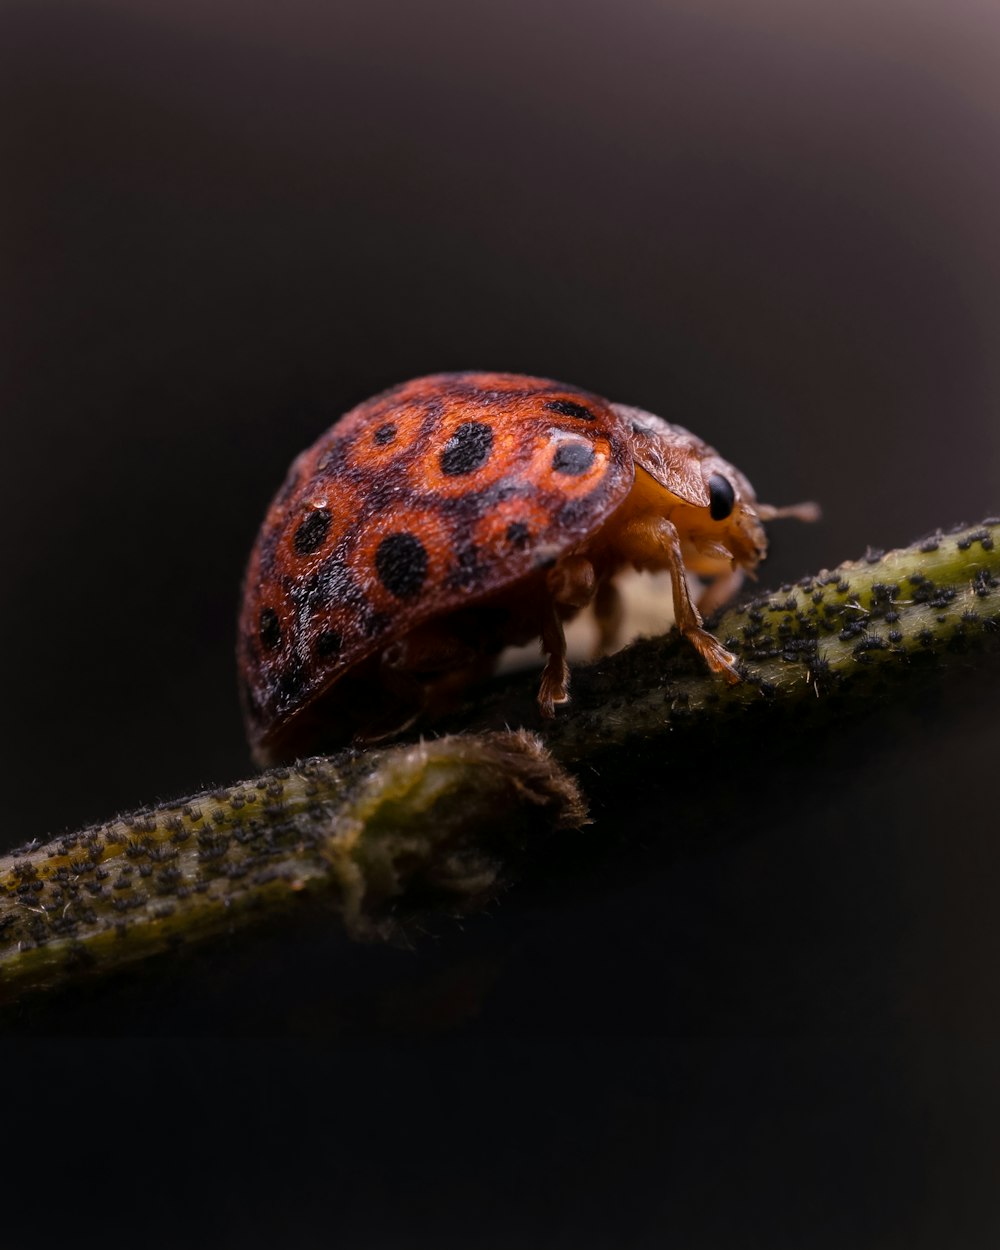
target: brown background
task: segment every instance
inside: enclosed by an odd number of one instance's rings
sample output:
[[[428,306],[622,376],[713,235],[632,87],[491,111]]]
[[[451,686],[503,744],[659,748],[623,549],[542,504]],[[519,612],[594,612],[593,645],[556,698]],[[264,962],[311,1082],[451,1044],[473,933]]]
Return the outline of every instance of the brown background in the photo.
[[[264,507],[292,457],[349,405],[405,377],[437,369],[496,368],[552,375],[693,426],[744,470],[767,500],[821,499],[822,527],[776,527],[767,583],[1000,509],[1000,19],[992,3],[781,3],[752,0],[465,3],[32,0],[0,9],[4,490],[2,512],[4,818],[7,846],[247,772],[231,656],[241,569]],[[881,733],[816,742],[807,778],[823,799],[810,837],[762,801],[797,780],[780,768],[748,785],[737,840],[586,875],[561,897],[528,888],[489,918],[413,952],[340,952],[342,983],[421,998],[428,972],[489,983],[484,1006],[464,1023],[369,1029],[365,1051],[210,1050],[194,1064],[167,1046],[117,1059],[130,1106],[149,1069],[181,1063],[186,1080],[245,1140],[231,1169],[190,1133],[184,1149],[218,1173],[227,1201],[210,1201],[198,1227],[232,1245],[307,1244],[333,1217],[348,1245],[995,1245],[996,973],[1000,945],[989,795],[997,745],[989,694],[971,686]],[[277,938],[257,970],[164,984],[45,1018],[53,1032],[329,1034],[309,976],[294,979]],[[644,807],[649,844],[668,836]],[[267,1200],[287,1185],[300,1195],[291,1206]],[[292,1063],[291,1085],[259,1079]]]

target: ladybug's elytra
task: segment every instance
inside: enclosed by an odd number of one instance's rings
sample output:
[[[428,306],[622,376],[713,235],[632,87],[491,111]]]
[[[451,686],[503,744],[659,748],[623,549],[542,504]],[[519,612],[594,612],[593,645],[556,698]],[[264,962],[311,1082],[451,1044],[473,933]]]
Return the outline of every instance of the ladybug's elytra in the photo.
[[[266,517],[249,561],[239,631],[239,660],[249,737],[258,763],[274,763],[302,751],[383,736],[448,706],[471,680],[489,674],[502,648],[540,637],[546,658],[537,700],[544,716],[567,699],[568,677],[563,622],[592,604],[604,651],[613,645],[621,619],[615,575],[625,567],[669,571],[677,626],[712,670],[731,683],[739,680],[732,655],[702,625],[701,613],[726,601],[767,553],[762,521],[782,514],[814,519],[814,504],[779,510],[757,502],[747,479],[694,434],[653,415],[550,380],[503,373],[451,373],[420,378],[390,389],[350,411],[294,462]],[[712,579],[695,605],[685,571]]]

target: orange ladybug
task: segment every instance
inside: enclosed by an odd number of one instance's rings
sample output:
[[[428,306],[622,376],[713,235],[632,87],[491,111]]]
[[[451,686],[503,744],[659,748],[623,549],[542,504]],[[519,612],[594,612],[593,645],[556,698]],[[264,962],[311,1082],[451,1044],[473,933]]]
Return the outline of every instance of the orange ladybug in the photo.
[[[726,601],[767,552],[762,521],[784,514],[813,519],[814,504],[780,510],[758,503],[746,478],[691,432],[648,413],[554,381],[505,373],[449,373],[420,378],[395,387],[351,410],[295,461],[268,512],[249,560],[239,627],[238,655],[245,715],[255,759],[263,765],[309,750],[386,735],[447,707],[472,680],[490,674],[501,649],[539,636],[546,659],[537,698],[545,717],[569,696],[563,623],[586,605],[593,605],[603,650],[614,644],[621,616],[614,576],[625,567],[669,571],[677,626],[712,670],[731,683],[740,680],[733,656],[703,627],[700,612]],[[713,579],[695,606],[684,571]]]

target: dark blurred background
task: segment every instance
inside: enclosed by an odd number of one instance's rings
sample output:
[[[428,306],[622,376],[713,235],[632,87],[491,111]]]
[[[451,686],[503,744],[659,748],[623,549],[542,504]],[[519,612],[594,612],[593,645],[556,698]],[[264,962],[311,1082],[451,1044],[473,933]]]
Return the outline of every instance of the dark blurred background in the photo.
[[[1000,13],[986,0],[796,3],[773,0],[542,0],[246,4],[246,0],[33,0],[0,8],[4,481],[2,508],[4,846],[247,773],[231,651],[242,567],[266,505],[292,458],[346,408],[387,385],[427,371],[486,367],[551,375],[687,424],[721,448],[769,501],[822,500],[823,525],[775,527],[766,585],[1000,509]],[[341,1109],[357,1133],[380,1095],[379,1133],[338,1139],[338,1169],[364,1144],[337,1202],[350,1245],[994,1245],[1000,1226],[990,1182],[1000,1158],[989,1125],[999,1106],[995,817],[982,806],[998,753],[991,692],[972,683],[891,727],[816,742],[807,780],[823,797],[810,837],[773,803],[785,784],[804,792],[800,761],[746,786],[738,840],[589,874],[557,900],[530,887],[492,915],[410,952],[343,952],[343,977],[420,1001],[426,978],[459,977],[472,950],[477,1007],[459,1022],[416,1013],[445,1042],[417,1055],[405,1028],[349,1060],[362,1075]],[[286,994],[275,1013],[244,970],[193,992],[177,985],[85,1018],[89,1031],[326,1033],[327,1014]],[[224,1244],[251,1245],[267,1224],[233,1205],[219,1226]],[[385,1154],[400,1113],[428,1150]],[[291,1132],[277,1096],[262,1117],[270,1133]],[[71,1032],[84,1017],[53,1014],[48,1028]],[[313,1244],[307,1208],[295,1244]],[[267,989],[286,984],[279,955]]]

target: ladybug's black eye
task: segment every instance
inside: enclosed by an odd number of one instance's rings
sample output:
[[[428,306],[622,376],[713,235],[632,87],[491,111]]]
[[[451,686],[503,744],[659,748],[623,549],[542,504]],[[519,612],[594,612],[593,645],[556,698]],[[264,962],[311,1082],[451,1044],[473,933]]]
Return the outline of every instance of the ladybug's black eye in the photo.
[[[708,485],[710,494],[710,514],[713,520],[720,521],[729,517],[733,510],[735,503],[735,493],[732,485],[726,477],[714,473],[709,479]]]

